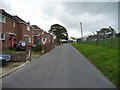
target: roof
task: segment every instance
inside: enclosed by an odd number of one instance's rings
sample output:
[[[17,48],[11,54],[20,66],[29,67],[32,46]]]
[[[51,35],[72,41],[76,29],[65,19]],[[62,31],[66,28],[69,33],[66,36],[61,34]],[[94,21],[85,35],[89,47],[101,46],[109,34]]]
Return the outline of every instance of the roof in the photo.
[[[39,30],[43,30],[40,28],[36,25],[32,25],[33,28]]]
[[[6,10],[0,9],[0,14],[1,14],[13,20],[15,20],[12,15],[11,15],[6,12],[4,11]]]
[[[14,19],[19,23],[20,22],[22,22],[27,23],[19,17],[17,16],[13,16]]]

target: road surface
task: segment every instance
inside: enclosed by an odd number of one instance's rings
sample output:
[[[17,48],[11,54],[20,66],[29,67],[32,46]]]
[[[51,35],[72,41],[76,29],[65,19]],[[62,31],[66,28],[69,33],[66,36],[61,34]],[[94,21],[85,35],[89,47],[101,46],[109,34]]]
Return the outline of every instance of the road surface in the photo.
[[[42,56],[36,60],[32,61],[24,67],[19,69],[19,70],[5,77],[4,77],[2,82],[3,84],[3,88],[115,88],[115,86],[96,69],[88,60],[71,45],[70,44],[66,44],[66,45],[59,46]]]

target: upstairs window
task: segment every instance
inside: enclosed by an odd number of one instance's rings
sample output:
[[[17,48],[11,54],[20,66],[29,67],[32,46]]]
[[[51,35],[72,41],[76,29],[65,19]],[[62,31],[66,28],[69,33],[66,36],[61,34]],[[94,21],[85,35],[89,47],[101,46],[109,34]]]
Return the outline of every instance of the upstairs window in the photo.
[[[2,16],[2,23],[6,23],[6,17]]]
[[[41,33],[44,34],[44,32]]]
[[[2,15],[0,15],[0,22],[2,22]]]
[[[30,31],[30,25],[27,25],[27,30]]]
[[[15,27],[15,22],[13,20],[12,26]]]
[[[1,15],[0,16],[0,22],[5,23],[6,23],[6,17]]]
[[[0,32],[0,40],[4,40],[5,38],[5,33]]]

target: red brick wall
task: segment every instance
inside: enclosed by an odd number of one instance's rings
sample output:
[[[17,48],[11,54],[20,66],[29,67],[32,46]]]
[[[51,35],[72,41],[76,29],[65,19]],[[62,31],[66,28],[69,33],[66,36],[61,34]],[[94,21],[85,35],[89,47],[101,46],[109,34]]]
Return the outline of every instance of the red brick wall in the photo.
[[[8,49],[11,46],[9,44],[10,35],[8,33],[14,33],[17,34],[16,32],[18,31],[16,29],[17,28],[16,25],[15,26],[14,28],[12,23],[13,23],[13,20],[10,19],[9,18],[6,18],[6,23],[2,23],[2,32],[5,33],[5,40],[0,41],[2,42],[2,47],[3,49]],[[17,40],[16,36],[14,38]],[[16,24],[16,23],[15,24]]]
[[[40,34],[40,36],[36,37],[38,36],[34,36],[34,44],[37,44],[37,40],[39,37],[40,40],[40,44],[42,42],[42,38],[41,40],[42,36],[41,38],[42,32],[41,30],[33,30],[33,35],[36,34]]]
[[[19,40],[17,41],[22,40],[22,26],[21,28],[22,24],[18,24],[17,22],[17,30],[16,28],[17,32],[17,40]]]
[[[24,40],[24,35],[28,35],[31,39],[31,42],[27,43],[30,45],[34,44],[33,43],[33,32],[32,27],[29,32],[27,29],[27,25],[26,25],[22,23],[15,23],[15,27],[13,27],[12,22],[13,24],[13,20],[6,18],[6,23],[0,23],[1,26],[0,27],[3,27],[1,28],[0,29],[3,29],[1,30],[0,31],[3,31],[1,32],[5,33],[5,40],[3,40],[1,41],[0,39],[0,46],[2,46],[2,49],[8,49],[10,46],[9,42],[10,36],[8,33],[15,33],[16,35],[15,34],[14,39],[17,39],[13,42],[16,43],[20,40]]]
[[[17,30],[18,28],[18,33],[17,34],[18,40],[25,40],[24,35],[28,35],[31,39],[31,42],[28,42],[29,45],[32,45],[33,43],[33,32],[32,27],[29,32],[27,29],[27,25],[23,23],[19,23],[18,26]]]
[[[47,43],[51,43],[51,35],[45,32],[43,33],[45,34],[42,34],[41,38],[46,38],[47,40],[46,44]]]

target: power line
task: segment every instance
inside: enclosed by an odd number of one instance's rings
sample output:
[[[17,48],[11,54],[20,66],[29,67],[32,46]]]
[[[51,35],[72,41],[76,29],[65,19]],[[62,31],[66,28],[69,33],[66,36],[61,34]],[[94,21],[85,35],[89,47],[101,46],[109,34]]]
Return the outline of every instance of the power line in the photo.
[[[105,4],[104,5],[104,6],[97,10],[93,16],[94,16],[99,12],[102,10],[112,2],[112,0],[111,0]],[[83,32],[81,32],[81,37],[83,37]],[[87,21],[86,18],[85,21]],[[82,28],[82,23],[81,26]]]
[[[112,0],[111,0],[108,2],[102,7],[98,10],[96,11],[94,15],[95,15],[103,9],[108,5],[110,4]]]

